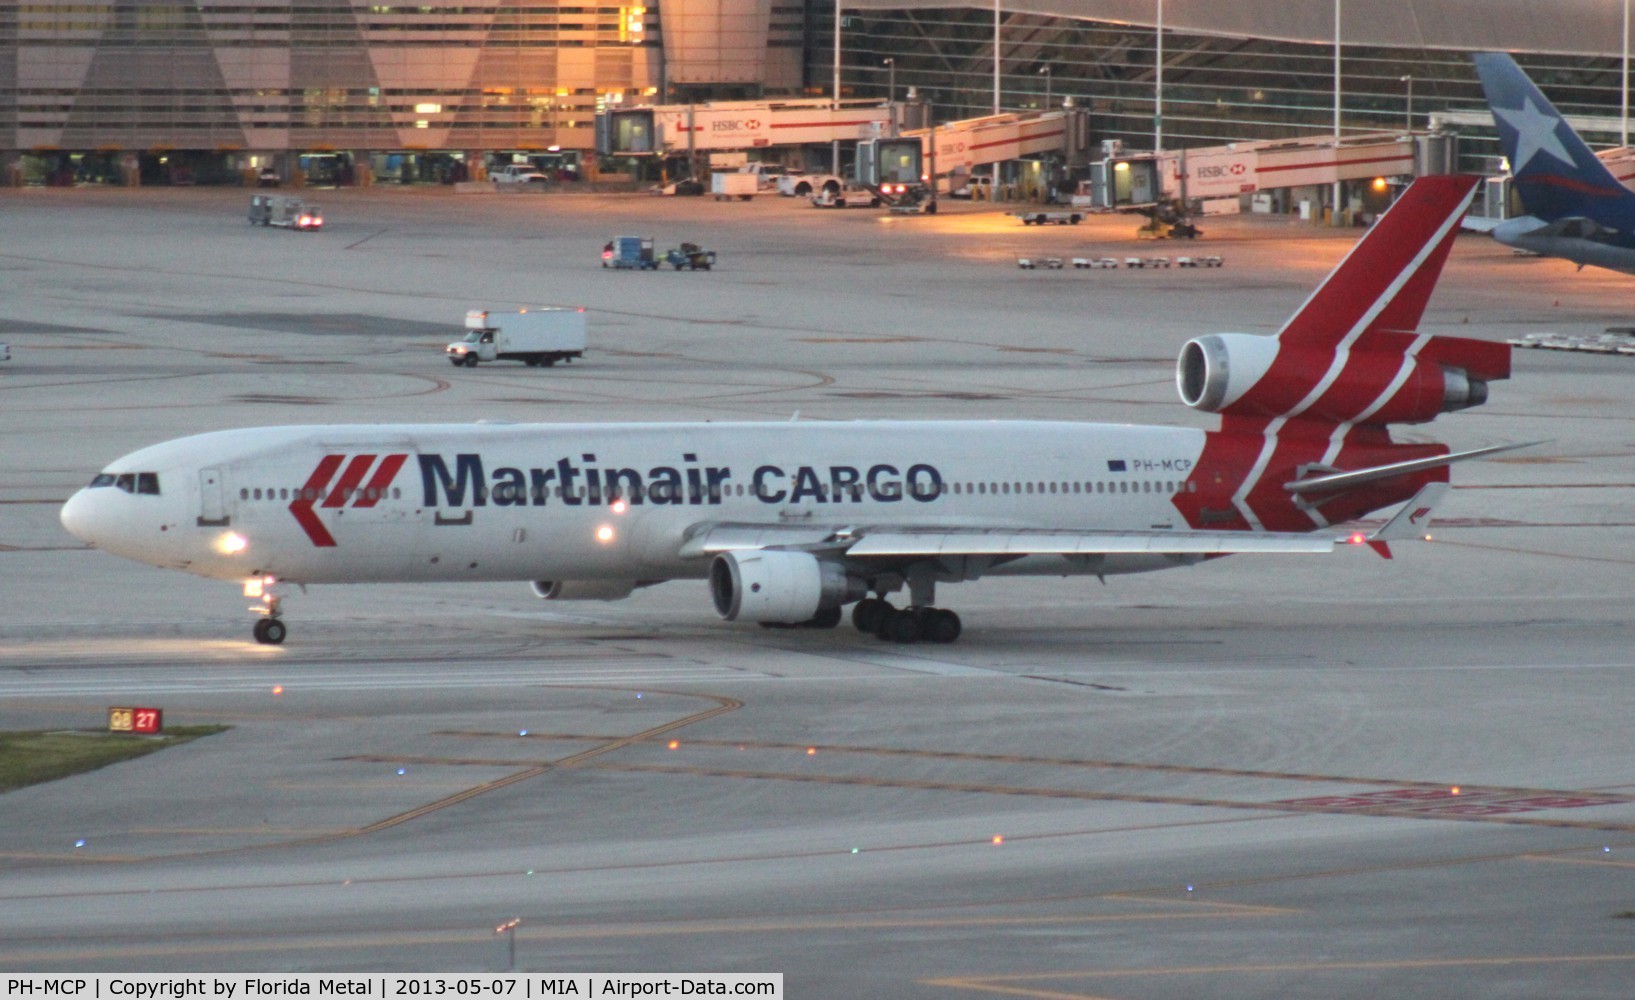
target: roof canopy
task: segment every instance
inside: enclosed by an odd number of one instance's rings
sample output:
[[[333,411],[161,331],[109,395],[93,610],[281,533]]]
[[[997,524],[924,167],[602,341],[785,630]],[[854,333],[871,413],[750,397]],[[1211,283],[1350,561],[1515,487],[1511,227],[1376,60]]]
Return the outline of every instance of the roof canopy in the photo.
[[[1182,33],[1325,44],[1333,44],[1336,5],[1341,9],[1341,36],[1343,44],[1457,50],[1501,50],[1605,56],[1621,56],[1624,6],[1621,0],[1341,0],[1035,0],[998,0],[1004,14],[1027,13],[1153,27],[1162,3],[1164,28]],[[951,7],[993,10],[993,2],[952,3],[933,0],[838,0],[845,11]]]

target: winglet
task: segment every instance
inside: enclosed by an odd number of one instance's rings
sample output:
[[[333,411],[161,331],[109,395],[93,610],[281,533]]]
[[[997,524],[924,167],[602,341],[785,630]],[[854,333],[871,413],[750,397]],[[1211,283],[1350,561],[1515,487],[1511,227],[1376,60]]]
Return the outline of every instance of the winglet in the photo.
[[[1447,482],[1434,482],[1426,485],[1411,499],[1382,527],[1368,536],[1367,541],[1371,544],[1398,540],[1419,539],[1424,537],[1429,526],[1434,508],[1445,496],[1450,487]]]

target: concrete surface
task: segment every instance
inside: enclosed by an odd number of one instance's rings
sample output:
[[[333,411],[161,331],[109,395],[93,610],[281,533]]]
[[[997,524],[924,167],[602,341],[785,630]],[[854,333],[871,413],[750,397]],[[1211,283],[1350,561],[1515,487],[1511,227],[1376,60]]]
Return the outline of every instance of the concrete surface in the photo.
[[[789,997],[1626,997],[1635,967],[1635,693],[1630,621],[1635,359],[1522,352],[1486,406],[1401,432],[1463,448],[1517,440],[1547,444],[1458,467],[1435,543],[1322,557],[1236,558],[1186,570],[1111,580],[994,580],[943,589],[967,630],[954,647],[891,647],[854,633],[771,632],[717,622],[702,584],[665,584],[620,603],[540,604],[520,585],[322,587],[288,599],[289,644],[257,647],[237,590],[83,549],[56,524],[57,504],[110,459],[149,442],[220,427],[289,422],[917,417],[1031,417],[1211,425],[1175,401],[1172,358],[1190,335],[1277,329],[1355,236],[1254,218],[1208,220],[1198,245],[1137,243],[1127,217],[1036,229],[980,205],[904,220],[767,198],[749,204],[597,195],[499,199],[377,189],[322,194],[327,230],[305,235],[249,228],[240,191],[11,191],[0,193],[0,333],[15,355],[0,371],[0,729],[98,728],[109,704],[158,704],[170,724],[229,723],[224,735],[0,799],[0,968],[8,971],[459,970],[486,968],[494,924],[518,916],[517,966],[545,971],[784,971]],[[1459,241],[1425,327],[1492,338],[1626,324],[1632,279],[1532,258],[1469,235]],[[592,311],[592,350],[581,365],[452,369],[439,354],[467,308],[582,304]],[[711,273],[603,271],[598,249],[616,233],[702,243],[721,256]],[[1220,253],[1220,271],[1017,271],[1015,257]]]

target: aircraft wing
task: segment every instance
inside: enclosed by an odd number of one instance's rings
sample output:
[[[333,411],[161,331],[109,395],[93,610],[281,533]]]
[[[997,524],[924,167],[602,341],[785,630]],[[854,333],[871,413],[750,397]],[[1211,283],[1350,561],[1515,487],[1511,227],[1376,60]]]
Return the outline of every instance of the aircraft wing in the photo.
[[[875,559],[895,561],[957,557],[1015,558],[1033,555],[1145,555],[1212,556],[1235,554],[1319,554],[1332,552],[1337,545],[1367,542],[1389,557],[1384,542],[1423,536],[1430,523],[1432,510],[1447,493],[1447,483],[1431,483],[1420,490],[1386,525],[1366,536],[1334,530],[1305,532],[1166,530],[1130,531],[965,527],[955,528],[905,525],[832,527],[817,525],[706,523],[693,527],[680,552],[685,557],[706,558],[725,553],[775,549],[792,549],[828,553],[848,559]]]
[[[1238,553],[1328,553],[1344,538],[1332,532],[1299,533],[1169,530],[1137,531],[1064,530],[1017,528],[961,528],[901,526],[828,528],[815,526],[717,524],[700,526],[682,547],[682,556],[707,557],[727,552],[766,549],[798,549],[833,552],[848,558],[904,559],[955,556],[990,556],[1134,554],[1215,555]]]
[[[845,551],[849,558],[890,557],[986,556],[1141,554],[1178,555],[1219,555],[1235,553],[1318,553],[1331,552],[1340,538],[1333,534],[1176,531],[1120,532],[1011,529],[921,530],[894,528],[865,534]]]

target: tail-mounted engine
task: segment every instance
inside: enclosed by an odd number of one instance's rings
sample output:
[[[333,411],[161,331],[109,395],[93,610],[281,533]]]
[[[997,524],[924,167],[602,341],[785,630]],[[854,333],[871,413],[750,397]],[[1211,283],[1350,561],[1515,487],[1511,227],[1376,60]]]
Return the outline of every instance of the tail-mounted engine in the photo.
[[[716,557],[710,568],[709,584],[714,605],[723,619],[786,624],[806,623],[820,614],[867,595],[864,581],[848,575],[842,566],[802,551],[756,550],[725,553]]]
[[[1303,349],[1270,337],[1231,333],[1201,336],[1184,344],[1177,365],[1177,386],[1183,402],[1198,410],[1235,416],[1302,418],[1336,424],[1425,423],[1440,414],[1483,404],[1488,398],[1487,381],[1509,377],[1509,347],[1468,338],[1420,337],[1410,334],[1378,332],[1369,338],[1371,350],[1330,351]]]

